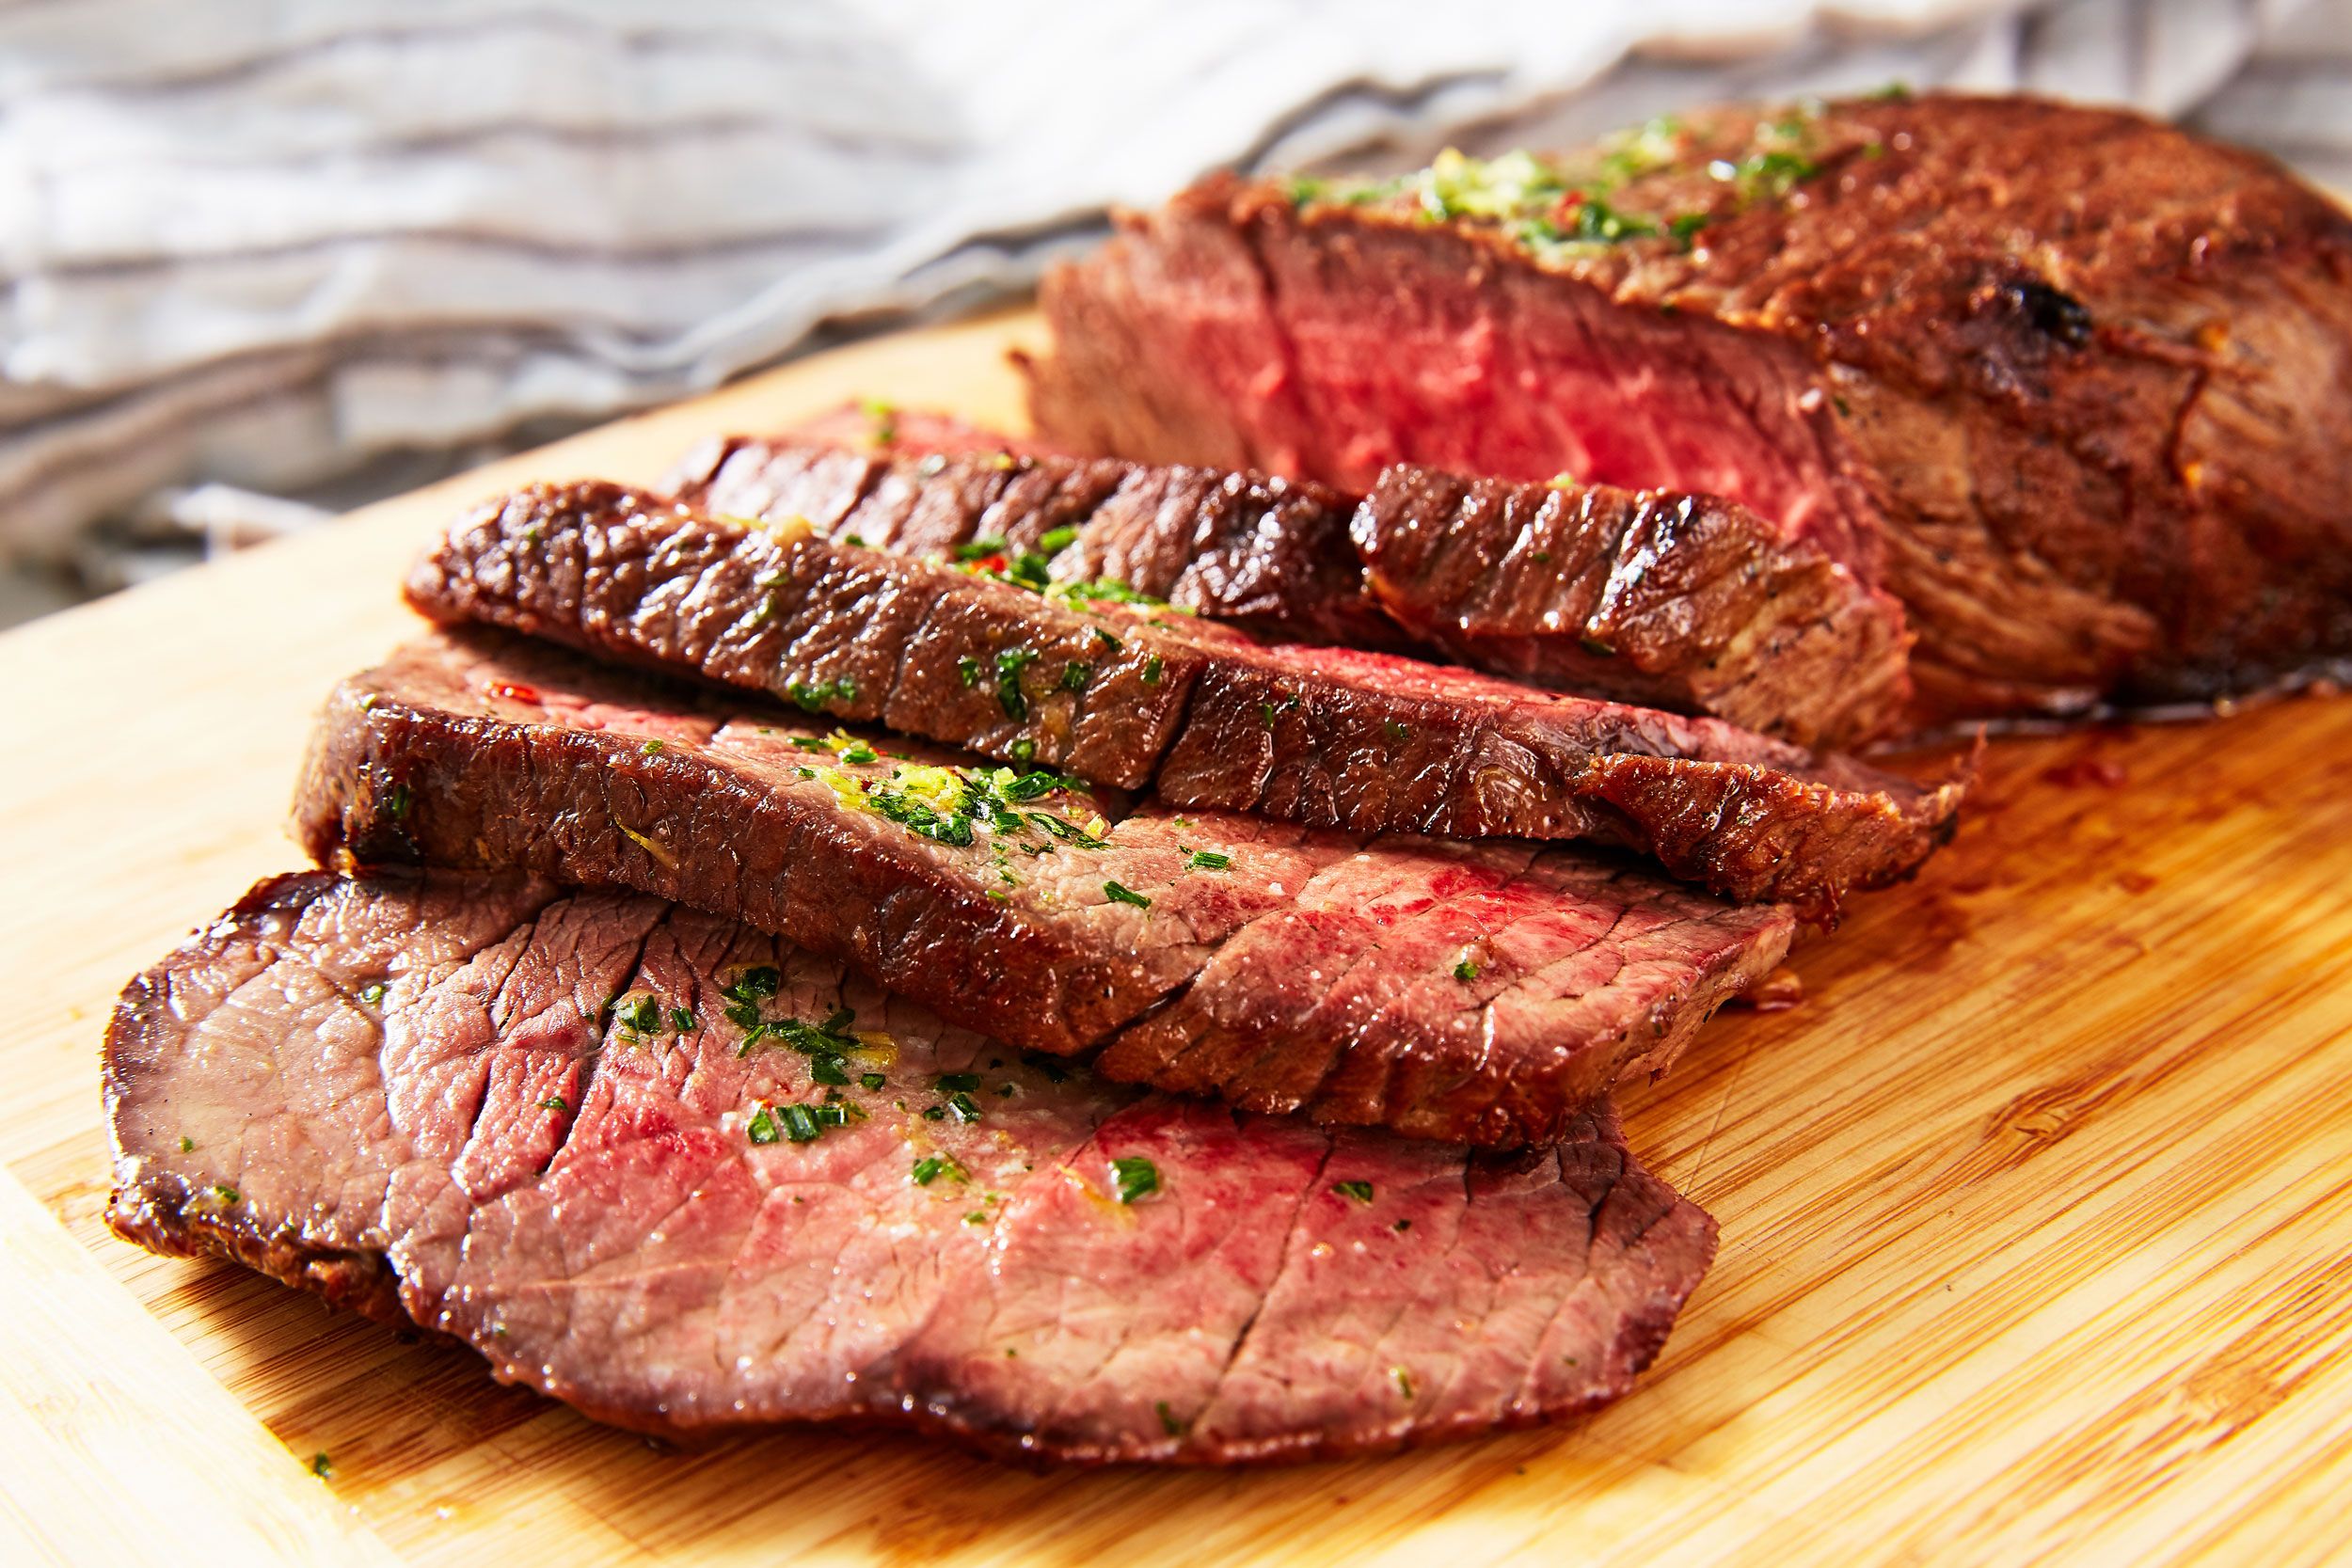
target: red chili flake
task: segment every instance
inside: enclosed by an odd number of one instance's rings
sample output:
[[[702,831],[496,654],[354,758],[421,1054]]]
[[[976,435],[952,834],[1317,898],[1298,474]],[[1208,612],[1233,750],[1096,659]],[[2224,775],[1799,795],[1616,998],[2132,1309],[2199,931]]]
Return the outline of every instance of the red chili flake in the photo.
[[[539,704],[542,700],[541,695],[535,688],[520,683],[500,681],[490,684],[489,690],[493,696],[532,704]]]

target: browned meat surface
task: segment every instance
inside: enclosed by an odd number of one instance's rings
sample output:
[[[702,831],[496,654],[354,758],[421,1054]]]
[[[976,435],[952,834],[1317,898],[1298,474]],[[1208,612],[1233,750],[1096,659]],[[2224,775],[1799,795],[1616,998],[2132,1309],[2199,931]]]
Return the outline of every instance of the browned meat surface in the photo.
[[[1615,1399],[1655,1354],[1713,1252],[1712,1222],[1632,1162],[1606,1108],[1577,1123],[1558,1148],[1510,1158],[1249,1117],[1040,1068],[769,936],[655,900],[475,877],[347,880],[315,874],[273,879],[127,987],[108,1035],[103,1075],[119,1183],[109,1223],[130,1240],[171,1255],[220,1254],[385,1320],[405,1319],[478,1349],[497,1374],[627,1427],[678,1435],[832,1418],[933,1430],[996,1452],[1083,1462],[1239,1463],[1382,1449],[1554,1419]]]
[[[1836,756],[1824,757],[1713,721],[1547,693],[1460,670],[1344,649],[1272,645],[1160,609],[1037,591],[887,551],[834,543],[797,524],[780,531],[703,516],[602,483],[529,489],[464,516],[410,574],[410,600],[437,620],[495,623],[611,657],[780,696],[815,710],[1130,789],[1149,784],[1171,806],[1251,811],[1311,826],[1454,836],[1599,840],[1650,854],[1676,875],[1739,899],[1785,901],[1829,919],[1842,895],[1908,874],[1950,832],[1963,784],[1925,787]]]
[[[1664,1069],[1711,1012],[1779,962],[1795,925],[1785,908],[1726,905],[1607,854],[1521,844],[1345,835],[1230,814],[1139,806],[884,736],[869,742],[784,714],[667,692],[557,650],[495,633],[472,632],[419,644],[339,689],[324,719],[295,810],[300,836],[322,864],[407,863],[540,874],[670,897],[776,933],[1009,1044],[1063,1055],[1102,1047],[1094,1066],[1109,1077],[1421,1136],[1502,1146],[1554,1138],[1616,1080]]]
[[[1565,471],[1592,482],[1722,495],[1771,518],[1907,606],[1920,721],[2202,701],[2344,669],[2352,643],[2352,224],[2343,211],[2270,162],[2131,115],[2018,98],[1937,96],[1712,113],[1549,160],[1448,161],[1396,185],[1208,182],[1152,214],[1130,216],[1104,251],[1047,279],[1055,354],[1034,369],[1033,406],[1041,436],[1070,451],[1252,468],[1360,488],[1397,461],[1534,483]]]
[[[805,518],[826,536],[918,555],[1032,554],[1041,579],[1082,583],[1106,579],[1265,638],[1378,650],[1435,650],[1472,667],[1566,691],[1714,717],[1804,745],[1864,740],[1897,723],[1910,691],[1900,605],[1747,509],[1712,498],[1573,483],[1470,481],[1406,465],[1384,469],[1368,499],[1248,473],[1018,452],[955,420],[893,414],[886,443],[857,435],[867,416],[772,440],[735,437],[701,444],[664,487],[695,511],[741,518]]]

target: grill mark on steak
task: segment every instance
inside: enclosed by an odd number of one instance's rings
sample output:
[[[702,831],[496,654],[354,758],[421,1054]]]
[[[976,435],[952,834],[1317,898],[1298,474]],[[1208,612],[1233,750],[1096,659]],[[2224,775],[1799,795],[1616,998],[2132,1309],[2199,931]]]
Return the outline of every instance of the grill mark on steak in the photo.
[[[799,700],[803,705],[1129,788],[1150,782],[1171,805],[1253,811],[1314,826],[1473,837],[1593,838],[1651,854],[1675,874],[1738,898],[1788,900],[1826,922],[1845,893],[1906,876],[1951,832],[1965,781],[1929,786],[1706,720],[1545,693],[1472,673],[1351,650],[1256,644],[1235,631],[1117,604],[1067,605],[933,563],[803,535],[787,538],[641,500],[612,484],[530,488],[461,518],[410,575],[410,601],[436,619],[501,625],[612,657]]]
[[[1277,470],[1349,486],[1398,458],[1532,482],[1564,468],[1613,483],[1717,492],[1752,505],[1904,600],[1915,631],[1915,722],[2172,706],[2329,677],[2352,666],[2352,529],[2335,501],[2352,472],[2352,219],[2274,162],[2131,114],[2030,100],[1935,94],[1910,102],[1844,101],[1793,115],[1737,108],[1685,117],[1686,144],[1608,196],[1619,212],[1711,217],[1687,245],[1667,235],[1532,253],[1502,224],[1461,214],[1438,223],[1405,199],[1295,204],[1280,185],[1216,178],[1138,217],[1092,258],[1051,273],[1041,292],[1057,351],[1031,365],[1031,409],[1045,438],[1069,450],[1181,462],[1259,449]],[[1711,177],[1710,159],[1735,164],[1778,136],[1818,172],[1762,196]],[[1250,393],[1270,371],[1279,393]]]
[[[805,518],[829,537],[937,557],[988,539],[1040,555],[1051,580],[1082,583],[1106,578],[1263,638],[1388,651],[1434,650],[1471,667],[1554,689],[1713,717],[1804,745],[1853,743],[1889,728],[1910,696],[1902,611],[1891,595],[1865,587],[1818,547],[1721,499],[1553,482],[1542,485],[1470,481],[1405,464],[1384,469],[1366,498],[1252,474],[1037,453],[946,417],[896,416],[888,442],[870,442],[858,422],[838,417],[774,440],[732,436],[698,444],[662,488],[693,510],[734,518]],[[859,475],[857,503],[843,505],[844,472]],[[919,503],[928,520],[911,531],[897,519]],[[880,509],[868,503],[886,487],[897,499]]]
[[[103,1073],[118,1183],[107,1221],[124,1238],[170,1256],[220,1255],[388,1322],[405,1320],[477,1349],[495,1372],[619,1426],[681,1436],[831,1418],[910,1426],[1000,1453],[1078,1462],[1239,1463],[1375,1451],[1559,1418],[1618,1398],[1651,1358],[1713,1254],[1713,1222],[1631,1162],[1606,1105],[1579,1119],[1559,1148],[1510,1158],[1233,1114],[1077,1077],[1055,1083],[992,1044],[746,927],[640,897],[568,891],[519,879],[427,873],[353,879],[314,873],[272,879],[126,988],[108,1032]],[[596,995],[650,985],[700,1003],[746,967],[778,970],[770,1015],[817,1019],[844,1005],[891,1037],[886,1087],[839,1091],[859,1112],[808,1143],[748,1141],[754,1105],[818,1103],[812,1069],[790,1049],[736,1050],[740,1029],[720,1019],[653,1047],[596,1012]],[[448,1085],[476,1080],[525,1112],[535,1082],[596,1057],[609,1063],[542,1164],[543,1115],[490,1116],[471,1138]],[[970,1127],[920,1115],[941,1073],[973,1070],[1014,1086]],[[1111,1196],[1111,1160],[1151,1158],[1160,1191],[1129,1206]],[[968,1181],[910,1175],[926,1151],[953,1159]],[[392,977],[374,1005],[352,989],[369,975]],[[1339,1180],[1370,1182],[1370,1202],[1333,1190]],[[470,1171],[524,1173],[486,1189]]]
[[[1605,854],[1498,840],[1472,844],[1311,832],[1247,817],[1066,791],[1030,803],[1064,820],[1106,819],[1097,846],[1023,828],[997,856],[995,834],[946,845],[845,801],[817,762],[841,777],[887,783],[892,768],[974,765],[970,757],[879,737],[871,763],[834,757],[809,721],[680,692],[510,635],[480,629],[443,633],[338,688],[323,717],[296,799],[296,831],[320,863],[415,863],[540,873],[582,885],[628,887],[737,918],[856,966],[880,983],[1009,1042],[1062,1055],[1104,1047],[1095,1066],[1114,1077],[1330,1121],[1493,1145],[1544,1140],[1626,1069],[1661,1069],[1716,1007],[1771,971],[1788,946],[1795,917],[1782,907],[1727,905]],[[1143,909],[1111,899],[1112,882],[1152,901]],[[1193,866],[1198,851],[1229,857],[1222,870]],[[1466,952],[1478,956],[1470,981],[1454,973]]]

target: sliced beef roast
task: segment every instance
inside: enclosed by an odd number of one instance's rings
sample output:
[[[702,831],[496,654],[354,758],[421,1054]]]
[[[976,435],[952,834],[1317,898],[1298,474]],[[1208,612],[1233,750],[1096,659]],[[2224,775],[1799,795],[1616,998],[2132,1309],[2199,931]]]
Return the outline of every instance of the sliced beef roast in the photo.
[[[412,863],[540,874],[671,897],[775,932],[1002,1040],[1058,1055],[1102,1048],[1094,1065],[1111,1078],[1220,1096],[1245,1107],[1464,1142],[1504,1146],[1558,1137],[1581,1107],[1626,1074],[1662,1069],[1713,1009],[1767,974],[1787,950],[1795,921],[1782,907],[1725,905],[1602,851],[1340,834],[1229,814],[1124,804],[1041,770],[1023,774],[887,737],[867,740],[773,712],[675,694],[541,644],[478,630],[421,644],[342,686],[328,705],[297,805],[298,832],[322,864]]]
[[[2128,114],[2021,99],[1935,96],[1709,113],[1554,158],[1446,159],[1402,182],[1206,182],[1045,282],[1055,355],[1034,368],[1033,409],[1041,436],[1070,451],[1251,468],[1359,487],[1396,461],[1535,482],[1566,470],[1592,481],[1724,495],[1770,517],[1907,604],[1923,720],[2201,700],[2342,667],[2352,644],[2352,218],[2273,163]]]
[[[806,517],[824,535],[914,554],[977,554],[993,545],[1049,582],[1114,581],[1181,609],[1279,640],[1384,650],[1434,649],[1470,666],[1560,689],[1714,717],[1805,745],[1863,740],[1897,723],[1910,693],[1901,608],[1889,594],[1864,586],[1820,549],[1735,504],[1710,498],[1574,483],[1470,481],[1404,464],[1384,470],[1366,499],[1314,484],[1219,470],[1018,452],[955,420],[894,414],[883,444],[828,421],[817,436],[706,441],[680,465],[667,488],[698,512],[750,518]]]
[[[1555,1418],[1616,1398],[1655,1354],[1712,1254],[1712,1222],[1632,1162],[1605,1106],[1576,1124],[1558,1148],[1510,1158],[1235,1114],[1036,1066],[748,927],[644,898],[464,876],[350,881],[315,874],[273,879],[126,989],[107,1038],[103,1079],[118,1168],[113,1227],[158,1252],[222,1255],[380,1318],[405,1318],[480,1350],[500,1378],[539,1388],[605,1421],[675,1435],[821,1418],[906,1424],[1008,1453],[1086,1462],[1234,1463],[1389,1449]]]
[[[1044,592],[888,551],[830,542],[798,521],[776,530],[707,517],[604,483],[532,487],[461,518],[410,575],[408,595],[428,615],[501,625],[617,658],[785,697],[805,707],[1128,788],[1150,784],[1171,805],[1253,811],[1308,825],[1473,837],[1582,838],[1629,847],[1730,897],[1788,901],[1827,919],[1845,892],[1906,875],[1949,833],[1964,785],[1925,787],[1836,756],[1822,757],[1714,721],[1545,693],[1470,672],[1345,649],[1270,645],[1172,611],[1066,590]]]

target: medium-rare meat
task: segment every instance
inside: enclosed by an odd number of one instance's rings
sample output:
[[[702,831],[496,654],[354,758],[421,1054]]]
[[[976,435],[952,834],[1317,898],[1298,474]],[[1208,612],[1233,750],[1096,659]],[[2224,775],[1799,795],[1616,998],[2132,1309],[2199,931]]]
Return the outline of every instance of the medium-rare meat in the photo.
[[[1554,475],[1723,495],[1755,509],[1906,602],[1922,720],[2200,701],[2329,670],[2352,652],[2352,219],[2270,161],[2128,114],[2015,98],[1897,97],[1661,121],[1577,154],[1441,160],[1395,183],[1209,180],[1153,214],[1126,216],[1111,245],[1045,282],[1054,356],[1034,367],[1033,409],[1041,436],[1073,451],[1268,470],[1357,487],[1399,460],[1530,482]]]
[[[1913,870],[1949,832],[1964,785],[1925,787],[1835,755],[1822,757],[1717,721],[1543,692],[1465,671],[1346,649],[1271,645],[1167,610],[1063,590],[1044,592],[889,551],[830,542],[799,522],[777,530],[717,519],[594,483],[527,489],[460,518],[409,576],[410,600],[436,619],[497,624],[603,655],[784,697],[808,708],[1131,789],[1150,783],[1170,805],[1252,811],[1310,825],[1460,836],[1598,840],[1650,854],[1676,875],[1737,898],[1791,902],[1826,920],[1849,889],[1878,885]]]
[[[1507,1157],[1247,1116],[1040,1066],[744,927],[644,898],[462,876],[351,881],[313,873],[271,880],[126,989],[106,1041],[104,1087],[116,1157],[115,1230],[163,1253],[225,1256],[388,1321],[405,1319],[478,1349],[496,1372],[626,1427],[681,1435],[821,1418],[915,1426],[1007,1454],[1087,1462],[1237,1463],[1390,1449],[1556,1418],[1615,1399],[1655,1354],[1713,1251],[1712,1222],[1632,1162],[1604,1105],[1551,1150]]]
[[[324,718],[295,808],[300,837],[322,864],[407,863],[526,872],[676,899],[786,937],[999,1039],[1057,1055],[1094,1050],[1104,1075],[1336,1122],[1492,1146],[1549,1140],[1620,1077],[1662,1069],[1715,1008],[1769,972],[1788,948],[1795,921],[1785,908],[1726,905],[1603,851],[1339,834],[1240,816],[1124,803],[1040,770],[1023,774],[889,737],[868,741],[784,714],[672,692],[538,643],[479,630],[419,644],[339,688]]]
[[[970,556],[994,545],[1050,582],[1113,580],[1178,608],[1278,640],[1391,650],[1430,648],[1476,668],[1569,691],[1717,718],[1804,745],[1865,740],[1898,721],[1910,692],[1901,607],[1885,593],[1867,588],[1813,545],[1720,498],[1631,491],[1557,479],[1538,484],[1467,480],[1405,464],[1387,468],[1361,499],[1317,484],[1220,470],[1017,452],[952,420],[893,416],[887,443],[854,435],[838,421],[774,440],[729,437],[700,444],[664,487],[698,512],[748,518],[803,517],[826,535],[914,554]]]

